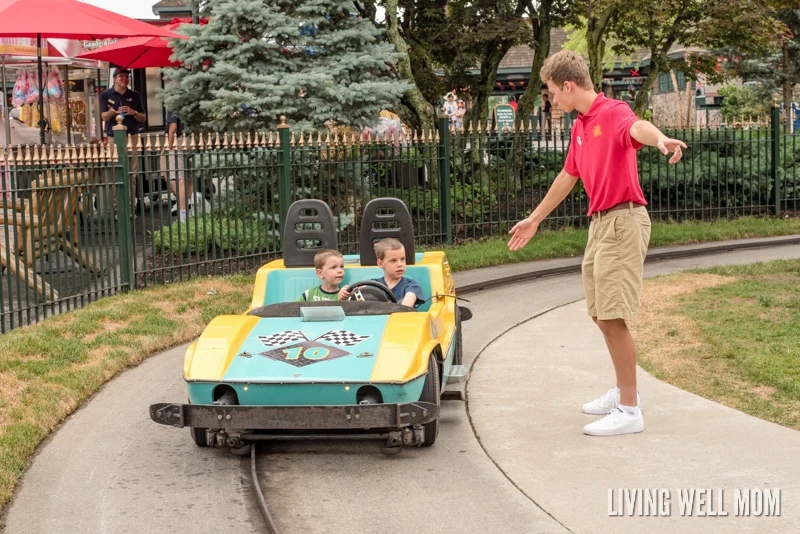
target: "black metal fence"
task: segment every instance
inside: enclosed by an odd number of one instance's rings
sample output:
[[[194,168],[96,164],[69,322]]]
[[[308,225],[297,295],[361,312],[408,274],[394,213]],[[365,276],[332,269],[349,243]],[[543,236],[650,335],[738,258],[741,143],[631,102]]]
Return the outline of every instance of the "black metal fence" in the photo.
[[[0,256],[4,270],[0,284],[0,330],[5,331],[121,291],[203,275],[249,272],[280,254],[281,221],[290,203],[298,198],[320,198],[328,202],[338,220],[340,250],[346,253],[357,253],[361,208],[371,198],[384,195],[403,199],[413,216],[418,243],[430,246],[501,235],[538,205],[562,166],[569,143],[568,123],[558,122],[543,130],[526,125],[516,131],[498,131],[482,123],[457,132],[449,129],[446,119],[440,119],[437,130],[418,133],[396,130],[392,135],[375,137],[356,131],[293,134],[285,123],[274,132],[189,135],[168,146],[163,136],[148,136],[137,145],[120,130],[110,145],[73,148],[9,148],[0,153],[3,190],[0,208]],[[769,124],[733,129],[666,131],[688,143],[683,161],[673,166],[655,149],[646,147],[638,152],[640,176],[653,220],[706,220],[799,212],[800,203],[800,136],[783,132],[776,109]],[[546,221],[549,228],[587,225],[588,200],[580,183]]]

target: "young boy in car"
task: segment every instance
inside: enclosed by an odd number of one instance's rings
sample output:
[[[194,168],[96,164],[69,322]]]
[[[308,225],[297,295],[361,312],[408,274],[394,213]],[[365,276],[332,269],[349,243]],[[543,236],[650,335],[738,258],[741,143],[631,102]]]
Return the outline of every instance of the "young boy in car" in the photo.
[[[419,301],[424,300],[421,287],[418,282],[404,275],[406,268],[406,255],[405,248],[399,240],[392,238],[386,238],[375,243],[374,248],[377,260],[377,264],[384,272],[384,276],[372,280],[384,285],[391,290],[399,303],[405,306],[412,307]],[[349,288],[344,288],[346,299],[350,296]]]
[[[306,290],[296,301],[314,301],[337,300],[345,300],[349,297],[344,288],[340,289],[340,285],[344,276],[344,260],[342,254],[336,250],[328,249],[323,249],[316,253],[314,257],[314,262],[317,276],[322,281],[322,285]]]

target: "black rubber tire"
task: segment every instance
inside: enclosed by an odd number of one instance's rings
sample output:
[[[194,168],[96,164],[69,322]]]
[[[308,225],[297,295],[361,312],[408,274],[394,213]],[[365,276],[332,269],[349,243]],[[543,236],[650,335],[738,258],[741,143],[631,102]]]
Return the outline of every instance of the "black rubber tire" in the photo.
[[[198,447],[207,447],[206,436],[206,429],[197,427],[190,427],[190,433],[193,440]]]
[[[429,358],[428,372],[426,376],[420,401],[434,404],[438,407],[440,406],[441,388],[441,382],[438,363],[434,354],[431,354]],[[423,425],[425,432],[425,439],[421,446],[425,447],[430,447],[435,443],[439,430],[439,418],[437,414],[436,419]]]
[[[197,427],[189,427],[191,437],[195,444],[199,447],[207,447],[206,436],[206,429]],[[187,404],[191,404],[191,400],[187,400]]]
[[[461,313],[460,309],[456,304],[455,311],[455,331],[456,341],[452,365],[461,365],[463,362],[463,352],[462,329]]]

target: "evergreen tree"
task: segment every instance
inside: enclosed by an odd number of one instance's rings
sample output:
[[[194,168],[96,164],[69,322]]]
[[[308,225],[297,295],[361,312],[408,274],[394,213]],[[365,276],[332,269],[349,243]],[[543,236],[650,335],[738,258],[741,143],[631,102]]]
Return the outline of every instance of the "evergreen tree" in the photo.
[[[176,69],[166,74],[165,104],[189,125],[221,131],[274,127],[284,114],[293,128],[306,130],[319,128],[328,121],[349,125],[374,124],[381,110],[395,105],[409,85],[393,75],[393,63],[397,56],[393,46],[382,39],[381,32],[374,24],[351,13],[352,0],[218,0],[206,2],[200,15],[210,20],[205,26],[188,25],[182,30],[190,39],[176,42],[174,56],[184,63],[185,69]]]

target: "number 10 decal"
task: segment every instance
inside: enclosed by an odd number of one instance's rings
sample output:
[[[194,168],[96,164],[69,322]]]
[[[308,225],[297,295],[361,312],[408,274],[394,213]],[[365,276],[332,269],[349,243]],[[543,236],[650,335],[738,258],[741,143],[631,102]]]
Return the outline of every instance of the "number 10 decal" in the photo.
[[[309,347],[297,346],[295,347],[287,348],[282,351],[285,355],[285,360],[297,360],[302,357],[308,360],[322,360],[328,357],[330,350],[323,347]]]

